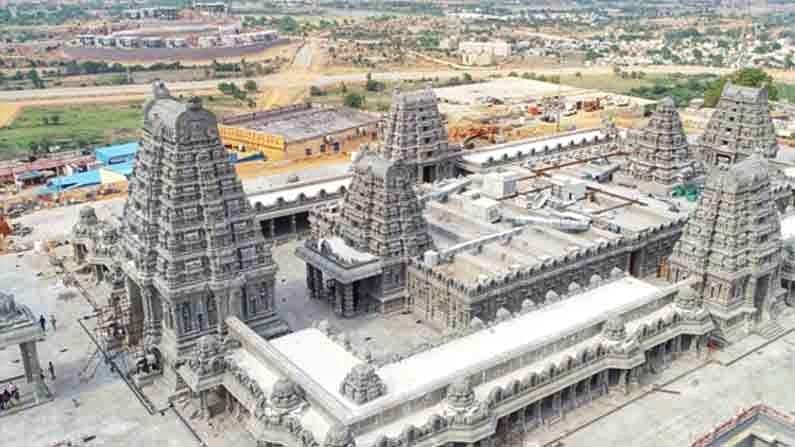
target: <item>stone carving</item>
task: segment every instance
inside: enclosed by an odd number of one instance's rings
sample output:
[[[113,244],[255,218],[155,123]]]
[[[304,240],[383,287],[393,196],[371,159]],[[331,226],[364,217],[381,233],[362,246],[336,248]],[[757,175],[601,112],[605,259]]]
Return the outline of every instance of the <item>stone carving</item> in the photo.
[[[355,442],[352,434],[349,428],[343,425],[336,425],[327,432],[323,445],[323,447],[355,447]]]
[[[194,371],[201,375],[214,374],[224,372],[226,365],[224,358],[227,350],[224,344],[218,335],[213,334],[209,334],[201,337],[196,347],[194,356],[188,360],[188,367]]]
[[[270,398],[270,402],[273,407],[280,410],[289,410],[295,408],[300,403],[301,399],[297,385],[288,379],[283,378],[278,380],[274,383]]]
[[[764,158],[775,158],[778,151],[778,144],[768,104],[768,93],[766,88],[741,87],[727,81],[716,107],[703,133],[699,138],[697,145],[697,153],[701,154],[708,167],[726,163],[736,163],[751,156],[758,148]]]
[[[626,337],[626,330],[625,323],[623,317],[619,316],[615,316],[610,318],[604,323],[603,328],[603,335],[607,340],[615,342],[622,340]]]
[[[446,400],[448,407],[455,412],[462,412],[471,408],[475,403],[475,394],[468,379],[463,378],[448,386]]]
[[[630,155],[626,164],[622,166],[622,173],[636,180],[668,187],[688,181],[702,171],[698,163],[690,159],[687,141],[679,114],[673,101],[669,96],[658,102],[657,108],[646,125],[640,129],[629,131],[626,141]]]
[[[13,295],[0,292],[0,322],[8,322],[17,320],[24,316],[22,309],[17,306]]]
[[[421,90],[401,93],[397,91],[394,96],[391,109],[387,116],[383,134],[384,138],[380,152],[386,160],[400,161],[409,167],[407,173],[409,181],[431,182],[455,176],[454,162],[462,151],[461,145],[449,143],[446,128],[441,114],[438,109],[438,101],[433,91],[428,88]]]
[[[373,400],[385,394],[386,390],[386,386],[376,373],[372,365],[366,363],[362,363],[353,367],[346,376],[340,386],[340,393],[344,396],[358,404],[363,404]]]

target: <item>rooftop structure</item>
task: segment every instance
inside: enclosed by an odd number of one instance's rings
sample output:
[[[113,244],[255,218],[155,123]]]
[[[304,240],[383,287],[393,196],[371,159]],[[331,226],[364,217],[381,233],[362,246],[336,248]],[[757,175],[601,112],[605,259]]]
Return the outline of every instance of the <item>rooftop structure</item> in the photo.
[[[606,276],[615,268],[626,270],[635,276],[660,275],[659,265],[670,253],[686,220],[686,213],[671,210],[669,204],[651,199],[639,200],[632,198],[632,191],[581,179],[580,175],[564,173],[522,180],[515,180],[531,176],[527,170],[512,168],[513,175],[494,175],[474,176],[466,187],[427,203],[425,214],[436,249],[410,261],[407,273],[413,313],[440,327],[450,329],[468,325],[474,317],[487,321],[495,320],[500,306],[517,313],[526,298],[536,303],[544,301],[549,291],[558,296],[586,284],[593,275]],[[515,185],[496,189],[491,183]]]
[[[694,179],[701,169],[698,163],[690,157],[687,140],[684,133],[682,123],[673,100],[669,96],[660,102],[646,125],[640,129],[628,131],[626,144],[630,154],[621,171],[628,184],[636,183],[640,189],[665,195],[674,187]]]
[[[442,116],[439,112],[436,95],[429,89],[406,92],[396,91],[391,109],[387,117],[384,132],[382,152],[384,158],[388,160],[400,160],[414,169],[409,174],[419,182],[430,182],[455,176],[455,160],[461,153],[461,146],[448,143],[448,136]]]
[[[670,258],[669,279],[675,281],[685,277],[696,277],[699,282],[696,287],[716,320],[724,337],[729,338],[758,326],[764,330],[776,331],[775,320],[782,304],[785,290],[781,288],[780,271],[782,246],[780,224],[767,161],[758,151],[750,157],[732,166],[722,165],[714,168],[708,177],[696,210],[692,214]]]
[[[725,163],[736,163],[748,157],[759,149],[765,158],[775,158],[778,151],[778,144],[768,105],[768,93],[766,88],[740,87],[727,80],[715,110],[697,144],[696,153],[709,166]]]
[[[377,138],[377,126],[380,120],[378,116],[344,107],[332,107],[306,103],[248,113],[227,117],[221,120],[219,130],[223,143],[229,148],[239,151],[262,151],[269,160],[298,159],[313,155],[356,151],[360,145],[365,144]]]
[[[127,278],[127,293],[133,309],[143,309],[138,316],[144,323],[145,348],[165,362],[167,373],[173,378],[177,366],[202,335],[225,332],[224,320],[227,315],[236,315],[261,334],[271,337],[286,332],[286,326],[274,313],[274,278],[276,267],[255,220],[253,211],[218,136],[215,116],[203,108],[198,98],[184,104],[173,98],[162,83],[155,83],[152,99],[144,105],[144,133],[124,209],[122,239],[122,267]]]

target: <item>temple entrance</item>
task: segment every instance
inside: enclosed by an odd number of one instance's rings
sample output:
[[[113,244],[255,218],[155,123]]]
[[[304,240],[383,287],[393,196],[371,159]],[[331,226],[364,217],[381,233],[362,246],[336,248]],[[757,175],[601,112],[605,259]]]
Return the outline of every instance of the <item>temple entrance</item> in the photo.
[[[425,183],[433,183],[436,179],[436,165],[431,165],[429,166],[424,166],[422,169],[422,181]]]
[[[662,257],[659,266],[658,265],[657,277],[662,278],[666,278],[668,277],[669,271],[668,258],[666,257]]]
[[[764,307],[767,303],[766,304],[766,300],[768,293],[770,275],[766,275],[761,277],[757,280],[754,295],[754,305],[757,310],[756,314],[755,314],[757,321],[761,320],[764,314],[766,314]]]

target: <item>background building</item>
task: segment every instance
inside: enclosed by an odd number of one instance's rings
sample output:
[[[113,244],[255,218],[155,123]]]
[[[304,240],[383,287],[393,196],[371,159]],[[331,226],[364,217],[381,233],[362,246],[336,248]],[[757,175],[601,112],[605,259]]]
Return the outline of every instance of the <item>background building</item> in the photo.
[[[299,159],[315,155],[331,154],[356,151],[363,144],[376,140],[378,136],[378,124],[380,120],[378,116],[344,107],[331,107],[313,104],[298,104],[279,108],[248,113],[224,118],[219,125],[220,136],[226,147],[239,152],[262,152],[268,160],[274,161]]]

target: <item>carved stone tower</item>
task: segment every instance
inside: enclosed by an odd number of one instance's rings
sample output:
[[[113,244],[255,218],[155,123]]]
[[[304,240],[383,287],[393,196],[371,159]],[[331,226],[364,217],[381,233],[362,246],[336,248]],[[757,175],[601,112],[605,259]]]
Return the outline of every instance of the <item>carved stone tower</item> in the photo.
[[[334,210],[313,210],[310,215],[313,235],[304,246],[297,249],[296,254],[307,263],[307,285],[313,297],[331,301],[338,315],[348,317],[364,311],[390,312],[403,310],[405,301],[406,271],[405,266],[409,257],[418,256],[431,246],[431,241],[420,202],[414,190],[409,166],[400,161],[389,161],[379,154],[365,153],[354,163],[354,173],[348,191]]]
[[[341,210],[335,228],[338,235],[343,238],[348,245],[362,251],[385,258],[400,258],[420,255],[428,246],[430,241],[420,203],[413,189],[408,167],[402,163],[389,161],[375,154],[366,154],[354,164],[354,174],[347,192],[340,205]]]
[[[219,138],[215,116],[204,108],[197,97],[185,104],[174,99],[163,83],[155,83],[153,98],[144,105],[144,126],[142,140],[129,186],[129,194],[124,208],[122,240],[126,287],[133,311],[143,323],[146,349],[161,355],[167,366],[176,367],[202,336],[213,333],[225,333],[225,316],[236,315],[263,336],[274,336],[286,332],[287,327],[274,313],[274,276],[277,269],[256,223],[254,214],[235,171]]]
[[[757,150],[761,150],[765,158],[775,158],[778,150],[778,145],[768,105],[768,92],[766,88],[739,87],[727,81],[715,110],[697,144],[697,154],[709,166],[728,163],[732,164],[747,158]]]
[[[382,151],[384,158],[391,160],[400,160],[412,168],[410,174],[415,182],[431,182],[455,176],[455,160],[461,153],[461,147],[456,144],[450,144],[444,122],[438,108],[437,99],[431,88],[403,93],[396,91],[393,100],[393,104],[386,121]]]
[[[768,163],[758,152],[749,158],[732,166],[722,165],[714,168],[707,179],[704,191],[697,206],[686,225],[670,259],[669,280],[676,281],[694,275],[701,279],[696,289],[724,335],[728,337],[738,329],[756,327],[757,323],[775,319],[785,291],[781,287],[780,275],[782,246],[779,216],[772,196]]]
[[[659,104],[646,125],[640,129],[630,131],[627,140],[628,149],[631,154],[626,164],[623,168],[621,174],[648,187],[653,192],[660,192],[665,193],[673,187],[681,184],[695,177],[699,168],[698,163],[690,159],[687,141],[679,114],[672,99],[666,96]]]

